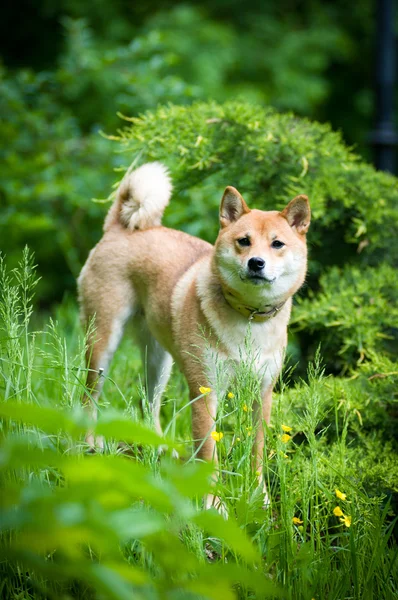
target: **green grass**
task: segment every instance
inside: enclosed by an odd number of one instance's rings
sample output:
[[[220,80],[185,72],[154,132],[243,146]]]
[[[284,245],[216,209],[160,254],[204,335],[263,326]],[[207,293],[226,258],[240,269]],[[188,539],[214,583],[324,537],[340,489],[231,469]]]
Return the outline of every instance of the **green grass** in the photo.
[[[255,427],[252,408],[258,389],[249,362],[239,367],[229,390],[234,397],[220,397],[216,428],[224,437],[216,444],[221,472],[217,491],[229,513],[228,521],[215,511],[203,511],[200,498],[210,489],[210,466],[192,459],[190,412],[186,385],[180,373],[174,371],[165,396],[162,416],[169,449],[161,458],[156,450],[160,441],[151,428],[149,411],[140,417],[139,403],[145,404],[145,373],[131,335],[126,335],[115,357],[101,397],[98,429],[107,439],[105,455],[87,455],[82,441],[88,422],[79,405],[85,382],[84,352],[85,345],[74,300],[66,301],[56,309],[52,319],[32,314],[31,299],[34,277],[31,259],[26,251],[18,273],[1,268],[1,310],[0,415],[2,419],[0,462],[1,499],[0,596],[9,599],[177,599],[282,598],[292,600],[392,599],[397,597],[397,551],[393,500],[397,487],[397,460],[392,440],[384,441],[385,431],[368,426],[367,412],[360,407],[361,380],[325,377],[320,354],[308,368],[307,380],[289,384],[282,380],[275,395],[271,428],[267,428],[264,465],[271,505],[264,509],[251,459]],[[333,512],[337,505],[352,522],[349,527]],[[177,446],[182,458],[178,461],[171,458],[171,447]],[[121,454],[117,442],[125,440],[130,454]],[[284,439],[282,425],[293,428]],[[346,499],[336,498],[336,489],[346,494]]]

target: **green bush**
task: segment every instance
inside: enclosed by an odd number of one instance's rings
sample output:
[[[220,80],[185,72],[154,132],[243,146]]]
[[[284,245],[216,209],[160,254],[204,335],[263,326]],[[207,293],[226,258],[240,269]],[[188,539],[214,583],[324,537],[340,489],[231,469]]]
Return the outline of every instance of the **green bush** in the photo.
[[[370,359],[379,351],[396,357],[398,350],[398,284],[395,268],[385,263],[381,263],[378,267],[366,267],[361,269],[357,266],[348,265],[343,269],[333,267],[320,277],[320,289],[317,293],[309,289],[307,298],[299,298],[291,323],[303,334],[307,344],[312,343],[316,347],[322,339],[322,352],[330,358],[331,364],[333,356],[336,371],[347,367],[358,361],[362,362],[365,358]]]

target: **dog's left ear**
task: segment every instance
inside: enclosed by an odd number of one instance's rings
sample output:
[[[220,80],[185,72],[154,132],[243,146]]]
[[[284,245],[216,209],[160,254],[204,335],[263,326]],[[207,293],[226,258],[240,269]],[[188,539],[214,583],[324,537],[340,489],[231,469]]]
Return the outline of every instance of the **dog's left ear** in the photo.
[[[238,220],[243,214],[251,212],[250,210],[239,192],[233,186],[228,186],[225,190],[221,203],[220,210],[220,223],[222,228],[223,228]]]
[[[296,230],[298,234],[305,235],[310,227],[311,213],[308,197],[304,195],[299,195],[289,202],[285,209],[280,213],[288,222],[291,227]]]

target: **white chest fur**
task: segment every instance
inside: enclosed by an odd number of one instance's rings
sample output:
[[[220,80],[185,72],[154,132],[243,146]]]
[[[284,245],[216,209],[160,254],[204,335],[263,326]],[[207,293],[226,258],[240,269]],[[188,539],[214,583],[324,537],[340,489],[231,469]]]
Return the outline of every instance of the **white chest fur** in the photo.
[[[208,372],[215,374],[213,362],[221,359],[224,363],[230,363],[229,371],[234,367],[230,364],[244,362],[253,368],[260,378],[263,390],[269,387],[281,371],[287,339],[287,326],[290,315],[291,300],[289,300],[277,315],[264,322],[256,322],[248,320],[228,305],[220,292],[219,287],[204,263],[197,274],[196,285],[203,312],[217,337],[220,342],[220,349],[210,349],[207,354]]]

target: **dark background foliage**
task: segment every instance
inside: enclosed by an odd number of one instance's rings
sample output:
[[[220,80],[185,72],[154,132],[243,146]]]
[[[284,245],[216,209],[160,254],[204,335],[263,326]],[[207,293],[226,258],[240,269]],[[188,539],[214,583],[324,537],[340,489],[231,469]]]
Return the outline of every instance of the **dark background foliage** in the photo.
[[[341,129],[345,141],[366,158],[370,157],[368,134],[372,128],[375,6],[371,0],[352,5],[342,1],[291,0],[251,2],[244,6],[238,1],[194,2],[185,3],[156,0],[143,3],[105,0],[92,3],[42,0],[38,2],[6,3],[0,26],[0,48],[3,64],[0,84],[1,140],[0,231],[1,246],[13,264],[17,262],[21,247],[27,243],[35,252],[43,278],[38,290],[42,306],[60,300],[65,290],[74,291],[74,281],[90,247],[98,240],[103,210],[90,199],[108,197],[115,178],[112,168],[127,165],[128,157],[115,154],[111,143],[100,137],[100,130],[111,134],[122,125],[117,112],[133,116],[164,103],[189,104],[196,100],[212,99],[222,101],[236,98],[293,111],[297,115],[330,122],[334,129]],[[205,233],[209,227],[204,219],[202,229]]]

